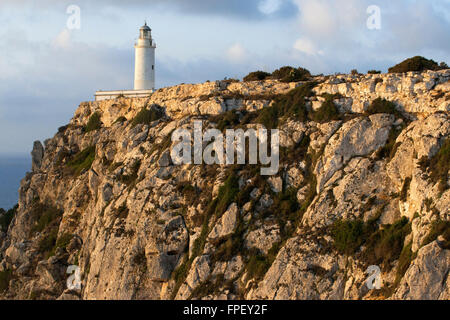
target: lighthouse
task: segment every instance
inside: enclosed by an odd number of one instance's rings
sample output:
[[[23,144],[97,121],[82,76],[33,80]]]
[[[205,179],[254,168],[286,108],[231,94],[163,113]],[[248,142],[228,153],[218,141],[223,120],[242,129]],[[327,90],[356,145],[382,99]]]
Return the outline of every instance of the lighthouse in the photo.
[[[155,56],[156,44],[152,38],[151,31],[146,22],[144,26],[140,28],[140,33],[139,38],[135,43],[135,67],[134,90],[118,90],[106,91],[100,90],[95,92],[95,100],[98,101],[116,99],[120,97],[131,98],[147,98],[153,94],[155,90]]]
[[[156,45],[152,37],[151,33],[151,29],[146,22],[144,26],[140,28],[140,35],[135,45],[135,69],[134,90],[155,90],[155,54]]]

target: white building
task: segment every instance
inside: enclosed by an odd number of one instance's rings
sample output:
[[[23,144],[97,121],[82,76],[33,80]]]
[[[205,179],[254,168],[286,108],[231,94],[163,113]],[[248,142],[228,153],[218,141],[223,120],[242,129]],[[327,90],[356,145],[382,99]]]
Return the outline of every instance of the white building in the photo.
[[[156,44],[152,37],[150,28],[146,24],[140,28],[140,34],[139,38],[135,44],[135,67],[134,90],[97,91],[95,94],[95,100],[98,101],[118,98],[120,96],[129,97],[146,97],[151,95],[155,89],[155,58]]]

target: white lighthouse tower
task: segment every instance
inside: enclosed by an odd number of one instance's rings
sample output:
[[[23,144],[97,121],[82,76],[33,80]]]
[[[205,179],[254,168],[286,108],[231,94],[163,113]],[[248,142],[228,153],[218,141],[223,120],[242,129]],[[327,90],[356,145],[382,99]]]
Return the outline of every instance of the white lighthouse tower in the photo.
[[[151,29],[147,26],[146,22],[145,25],[140,28],[140,36],[135,45],[135,71],[134,90],[155,90],[155,53],[156,45],[152,38]]]
[[[150,96],[155,90],[155,54],[156,44],[152,38],[151,31],[146,22],[145,25],[140,28],[140,35],[135,44],[135,67],[134,90],[122,90],[104,91],[100,90],[95,92],[95,100],[98,101],[116,99],[120,97],[133,98],[145,98]]]

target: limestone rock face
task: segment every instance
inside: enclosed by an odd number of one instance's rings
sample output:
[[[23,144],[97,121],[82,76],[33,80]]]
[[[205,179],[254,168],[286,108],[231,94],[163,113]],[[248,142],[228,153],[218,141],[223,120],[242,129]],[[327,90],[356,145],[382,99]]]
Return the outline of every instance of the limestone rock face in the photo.
[[[450,71],[448,69],[440,71],[429,71],[422,73],[394,74],[366,75],[344,75],[332,76],[327,80],[318,86],[315,90],[318,95],[325,93],[335,94],[338,93],[347,98],[351,98],[351,102],[344,103],[346,109],[351,112],[360,113],[366,111],[372,100],[378,97],[397,102],[402,109],[409,113],[421,114],[423,116],[427,116],[438,111],[450,112],[450,103],[448,99],[448,82],[450,79]]]
[[[208,237],[211,241],[216,241],[229,235],[232,234],[236,226],[238,215],[238,208],[236,204],[237,203],[233,203],[223,215],[222,217],[214,227],[210,233]]]
[[[281,238],[280,235],[280,231],[278,225],[274,224],[275,225],[265,225],[255,230],[250,232],[245,239],[244,245],[249,249],[254,248],[258,249],[266,254],[272,248],[273,244],[279,242]]]
[[[403,278],[398,290],[393,297],[396,299],[419,300],[449,300],[450,296],[450,284],[448,280],[448,274],[450,262],[450,251],[441,249],[436,241],[419,250],[417,257],[408,270]],[[423,283],[427,285],[418,285]]]
[[[278,173],[268,177],[260,175],[258,165],[175,165],[170,156],[172,131],[182,128],[193,131],[194,121],[203,120],[203,128],[261,128],[261,109],[270,107],[275,98],[304,84],[273,81],[238,82],[224,81],[180,85],[159,90],[147,98],[82,102],[68,125],[60,128],[53,138],[33,144],[32,170],[20,183],[18,208],[8,228],[0,231],[0,271],[8,286],[0,299],[366,299],[449,299],[449,275],[448,224],[450,220],[450,179],[443,169],[436,178],[432,165],[450,137],[449,86],[450,70],[436,72],[378,75],[339,75],[315,77],[314,96],[304,98],[305,111],[310,115],[320,109],[328,94],[341,93],[333,100],[340,114],[337,120],[317,122],[311,120],[301,121],[291,115],[279,119],[280,141],[280,164]],[[376,97],[393,101],[400,113],[367,115],[365,111]],[[367,267],[374,264],[382,266],[383,290],[373,291],[366,287]],[[133,120],[139,112],[157,104],[164,116],[154,122],[137,124]],[[81,291],[68,290],[66,283],[68,266],[78,266],[81,274]],[[339,227],[354,222],[364,225],[362,235],[355,228],[350,243],[340,243]],[[88,132],[84,128],[94,113],[100,115],[102,128]]]
[[[39,141],[35,141],[33,147],[33,149],[31,153],[32,159],[32,171],[35,172],[39,170],[41,166],[43,157],[44,157],[44,147],[43,147],[41,142]]]
[[[344,124],[328,141],[323,154],[316,167],[315,172],[318,177],[317,192],[320,193],[324,186],[337,170],[341,169],[348,161],[357,156],[367,156],[372,152],[385,145],[388,138],[391,127],[394,121],[393,117],[385,114],[379,114],[368,117],[368,119],[354,119]]]

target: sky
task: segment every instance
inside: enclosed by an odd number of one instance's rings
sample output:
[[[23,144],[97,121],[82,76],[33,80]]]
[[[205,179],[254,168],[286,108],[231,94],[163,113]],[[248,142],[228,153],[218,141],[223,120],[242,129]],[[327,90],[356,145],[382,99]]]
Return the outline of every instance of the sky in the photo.
[[[313,74],[343,72],[347,73],[354,69],[364,72],[375,69],[386,72],[388,68],[409,57],[421,55],[439,62],[444,61],[450,64],[450,0],[400,0],[392,1],[370,0],[132,0],[125,1],[116,0],[0,0],[0,132],[0,155],[28,155],[35,140],[44,140],[53,136],[59,127],[68,123],[80,102],[92,100],[96,90],[132,89],[134,74],[134,42],[145,19],[150,26],[157,45],[156,72],[158,88],[184,83],[195,83],[230,78],[241,78],[252,71],[261,70],[270,72],[284,65],[300,66],[309,69]],[[374,12],[367,9],[374,5],[379,8],[379,29],[368,28],[367,21],[372,19]],[[68,28],[74,20],[73,11],[67,10],[74,5],[79,8],[79,29]]]

